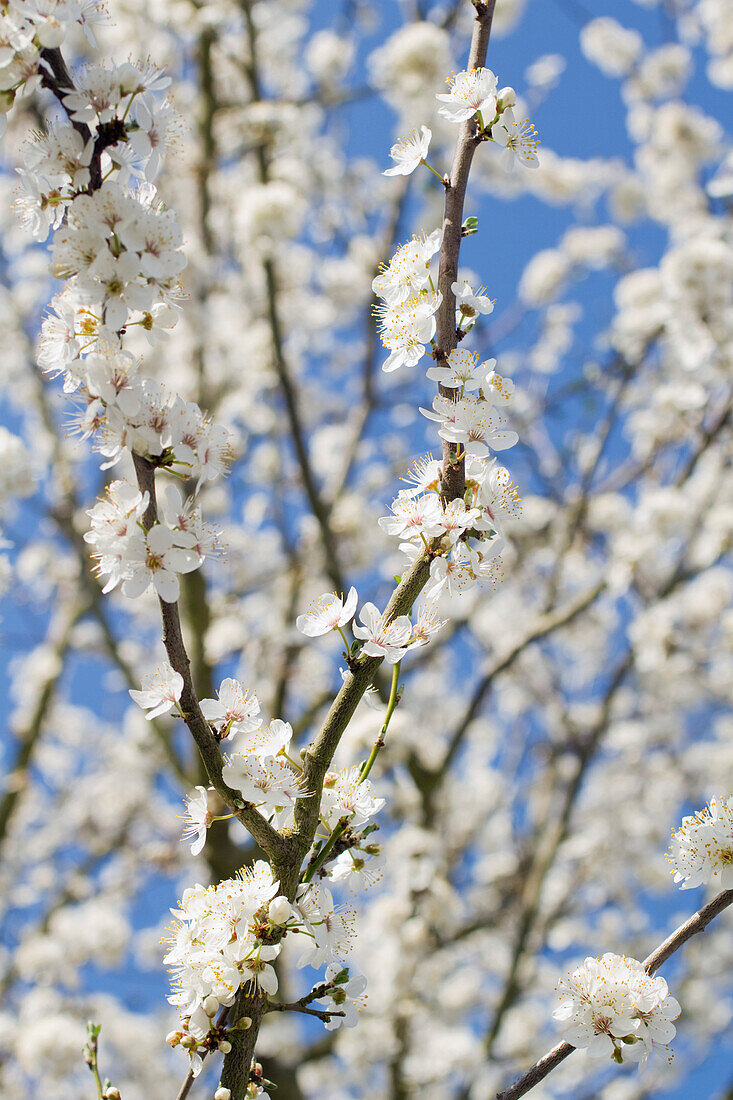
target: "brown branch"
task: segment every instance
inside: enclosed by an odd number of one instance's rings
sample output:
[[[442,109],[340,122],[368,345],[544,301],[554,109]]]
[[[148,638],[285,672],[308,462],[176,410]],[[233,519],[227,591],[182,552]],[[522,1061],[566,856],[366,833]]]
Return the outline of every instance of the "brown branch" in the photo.
[[[517,1100],[528,1092],[571,1054],[575,1051],[575,1047],[563,1041],[549,1051],[507,1089],[501,1092],[497,1093],[496,1100]]]
[[[319,1018],[324,1023],[328,1023],[332,1018],[345,1016],[344,1011],[331,1011],[314,1009],[299,1001],[288,1003],[272,1003],[267,1006],[267,1012],[280,1012],[291,1011]]]
[[[191,675],[189,659],[183,638],[178,605],[159,599],[163,628],[163,641],[171,667],[182,676],[184,684],[180,702],[186,724],[198,748],[211,784],[223,800],[234,812],[263,850],[273,857],[283,858],[288,848],[283,838],[250,803],[243,801],[238,793],[227,786],[222,777],[223,759],[219,745],[201,711]],[[155,487],[155,467],[145,458],[134,453],[133,458],[140,492],[149,493],[149,503],[143,521],[146,530],[158,521]]]
[[[457,345],[455,314],[455,297],[451,285],[457,280],[462,231],[464,201],[472,160],[479,141],[476,135],[476,122],[472,117],[461,128],[445,190],[443,232],[438,279],[438,290],[442,295],[442,301],[436,313],[436,359],[442,362]],[[472,37],[467,70],[483,67],[486,58],[496,0],[472,0],[475,11]],[[465,490],[465,460],[456,461],[456,449],[454,444],[444,441],[442,487],[446,499],[462,498]],[[454,391],[439,386],[441,395],[450,397]]]
[[[650,975],[654,973],[681,947],[693,936],[704,931],[709,923],[733,903],[733,890],[726,890],[717,895],[678,928],[644,960],[643,965],[645,969]]]
[[[490,1057],[505,1017],[520,993],[519,972],[539,912],[544,884],[563,843],[567,838],[573,813],[584,777],[601,744],[611,719],[613,702],[634,662],[630,651],[618,664],[606,690],[598,719],[578,749],[576,770],[565,791],[560,812],[554,822],[548,816],[538,831],[533,859],[525,872],[510,963],[500,998],[485,1040],[486,1057]]]
[[[619,661],[605,691],[598,718],[582,741],[576,740],[577,767],[562,798],[562,807],[554,823],[548,816],[537,831],[538,839],[530,866],[522,872],[524,882],[519,913],[515,919],[516,930],[509,969],[493,1020],[486,1037],[486,1054],[490,1056],[504,1018],[521,991],[518,981],[519,968],[538,914],[543,884],[561,846],[568,835],[572,815],[584,777],[597,753],[610,722],[614,698],[634,666],[634,654],[631,647]],[[660,599],[666,596],[687,579],[687,574],[679,567],[659,592]],[[485,918],[460,931],[464,936],[487,925]],[[685,560],[682,554],[680,564]]]
[[[678,928],[643,961],[644,969],[651,975],[693,936],[704,931],[710,922],[733,903],[733,890],[728,890],[717,895]],[[532,1066],[506,1090],[497,1093],[496,1100],[516,1100],[525,1095],[577,1048],[563,1041],[553,1048]]]
[[[323,781],[339,742],[365,692],[372,682],[383,660],[381,657],[365,657],[355,664],[332,704],[321,730],[306,750],[303,762],[304,772],[304,784],[309,796],[297,800],[295,810],[295,823],[291,834],[298,859],[286,874],[279,874],[282,892],[289,896],[295,892],[300,866],[310,847],[319,821],[319,810]],[[428,580],[430,569],[430,556],[426,552],[415,562],[394,591],[384,612],[388,622],[402,614],[408,614]]]
[[[41,50],[41,62],[46,66],[41,68],[41,83],[53,93],[69,115],[64,99],[65,94],[74,90],[74,84],[60,49],[55,48]],[[89,166],[90,177],[89,190],[94,191],[102,186],[101,157],[104,150],[125,136],[125,126],[117,120],[98,125]],[[70,123],[86,143],[92,134],[88,126],[73,119],[69,116]]]
[[[77,557],[80,569],[81,584],[89,599],[89,611],[96,620],[109,656],[123,676],[129,688],[139,688],[139,680],[130,664],[123,656],[109,621],[100,587],[91,574],[92,561],[88,546],[74,524],[74,516],[79,506],[72,488],[70,471],[66,468],[65,475],[60,476],[61,483],[68,486],[64,500],[52,510],[51,516]],[[168,732],[163,723],[154,718],[149,724],[161,744],[167,760],[177,777],[186,788],[193,786],[195,781],[187,772],[176,752]],[[54,429],[41,380],[36,376],[38,387],[38,397],[44,421],[50,430]],[[66,465],[62,449],[58,444],[58,436],[54,433],[54,459],[57,470],[65,470]]]
[[[40,70],[42,85],[52,92],[65,110],[64,95],[68,92],[74,90],[74,84],[60,49],[55,48],[51,49],[43,49],[40,54],[41,62],[46,66]],[[70,119],[68,120],[86,144],[92,133],[86,124]]]
[[[171,667],[181,675],[184,685],[180,702],[186,723],[199,750],[209,781],[225,803],[245,826],[262,849],[272,857],[283,857],[288,846],[282,837],[249,802],[243,801],[238,793],[227,786],[222,777],[223,760],[219,745],[201,711],[190,671],[190,662],[184,642],[177,603],[170,603],[159,599],[163,627],[163,641]],[[133,453],[133,460],[140,490],[149,494],[149,504],[143,520],[146,530],[158,521],[154,465],[144,457]],[[44,51],[50,55],[46,60],[53,73],[55,83],[63,88],[72,88],[73,84],[60,51]],[[99,159],[111,136],[100,131],[96,140],[93,158],[99,167]],[[101,186],[101,174],[93,173],[89,188],[92,192]]]

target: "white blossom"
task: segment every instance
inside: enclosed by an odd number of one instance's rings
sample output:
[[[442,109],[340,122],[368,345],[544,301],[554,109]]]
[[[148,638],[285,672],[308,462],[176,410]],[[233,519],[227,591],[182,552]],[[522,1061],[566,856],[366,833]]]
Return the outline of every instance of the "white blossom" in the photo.
[[[297,629],[306,636],[311,637],[321,636],[333,630],[346,626],[352,619],[356,611],[358,598],[356,589],[352,585],[345,599],[333,593],[327,593],[323,595],[311,605],[305,613],[297,617],[296,622]]]
[[[475,292],[469,283],[464,281],[463,283],[456,282],[452,283],[452,290],[456,297],[456,322],[459,327],[465,327],[465,331],[475,323],[478,315],[488,315],[493,311],[495,302],[480,291]]]
[[[365,992],[367,985],[366,977],[356,974],[352,975],[348,969],[343,969],[338,964],[330,963],[326,971],[325,984],[329,986],[328,994],[316,1002],[322,1005],[326,1011],[336,1012],[325,1026],[327,1030],[336,1030],[342,1026],[349,1028],[356,1026],[359,1014],[364,1006],[366,999]]]
[[[200,704],[201,710],[206,720],[217,727],[222,738],[230,738],[240,734],[247,734],[257,730],[262,726],[263,719],[259,717],[260,705],[256,695],[247,689],[238,681],[231,678],[227,678],[222,681],[217,693],[218,699],[201,699]]]
[[[456,123],[467,121],[480,111],[485,125],[490,124],[496,113],[497,78],[492,71],[483,67],[455,74],[449,79],[450,91],[436,96],[441,103],[439,114],[450,121]]]
[[[186,808],[186,823],[184,833],[184,840],[193,840],[190,849],[192,855],[196,856],[202,851],[206,841],[207,830],[212,821],[212,816],[208,807],[208,796],[207,789],[202,786],[197,786],[194,793],[188,797]]]
[[[389,664],[396,664],[404,655],[403,647],[407,644],[411,631],[411,625],[409,617],[401,615],[388,622],[372,603],[366,603],[358,614],[363,625],[354,625],[353,630],[354,636],[363,641],[362,652],[369,656],[384,657]]]
[[[517,162],[528,168],[537,168],[539,164],[536,150],[539,143],[534,126],[528,119],[521,121],[515,121],[513,109],[509,108],[503,112],[492,128],[492,140],[504,150],[501,156],[501,163],[507,170],[511,170]]]
[[[354,766],[337,773],[328,773],[324,782],[321,809],[325,822],[333,830],[341,819],[346,818],[351,828],[359,828],[368,823],[385,805],[385,799],[373,797],[371,784],[368,779],[362,779],[359,767]]]
[[[681,1010],[678,1002],[669,994],[666,981],[660,976],[650,977],[638,961],[607,952],[600,958],[588,958],[562,981],[558,988],[563,1000],[553,1015],[562,1025],[566,1040],[576,1047],[586,1049],[590,1057],[612,1057],[616,1061],[644,1062],[655,1047],[664,1046],[674,1037],[676,1029],[671,1021],[678,1017]]]
[[[730,889],[733,884],[733,795],[726,798],[711,798],[709,804],[693,816],[683,817],[681,826],[673,833],[670,851],[667,858],[674,875],[674,881],[681,884],[681,889],[690,889],[705,884],[715,884],[716,888],[722,890]]]
[[[167,664],[157,667],[153,672],[143,677],[141,690],[130,689],[129,693],[134,702],[144,710],[148,711],[145,717],[149,721],[173,709],[180,700],[184,685],[183,677]]]
[[[425,126],[420,126],[420,132],[413,131],[405,137],[401,138],[391,147],[390,156],[395,162],[394,166],[384,171],[385,176],[409,175],[423,162],[427,156],[432,135],[430,129]]]

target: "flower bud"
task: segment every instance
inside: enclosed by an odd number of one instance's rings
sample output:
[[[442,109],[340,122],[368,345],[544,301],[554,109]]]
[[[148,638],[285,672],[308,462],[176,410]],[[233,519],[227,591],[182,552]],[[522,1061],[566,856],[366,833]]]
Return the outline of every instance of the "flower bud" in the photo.
[[[284,925],[289,918],[292,912],[292,908],[290,903],[286,897],[280,895],[272,900],[269,904],[268,911],[269,920],[276,925]]]
[[[40,43],[43,48],[52,49],[59,47],[63,43],[65,35],[65,29],[62,23],[52,17],[48,17],[45,22],[39,23],[36,27],[36,33]]]
[[[216,1091],[214,1095],[214,1100],[231,1100],[231,1091],[227,1088],[220,1086]]]
[[[197,1046],[197,1040],[193,1036],[187,1035],[182,1039],[180,1044],[184,1049],[191,1050],[195,1049]]]
[[[218,1045],[218,1050],[223,1054],[228,1054],[232,1048],[232,1044],[227,1040],[221,1040]]]
[[[211,1017],[215,1015],[219,1007],[219,1002],[217,998],[212,995],[208,995],[203,1001],[203,1007],[207,1016]]]
[[[513,107],[516,102],[516,92],[510,85],[501,89],[497,95],[497,110],[501,112],[506,109]]]
[[[103,1096],[103,1100],[121,1100],[120,1090],[113,1086],[106,1089]]]
[[[183,1037],[183,1033],[179,1030],[169,1032],[164,1041],[173,1047],[179,1045]]]
[[[247,1030],[251,1027],[252,1021],[250,1017],[242,1016],[233,1027],[234,1030]]]

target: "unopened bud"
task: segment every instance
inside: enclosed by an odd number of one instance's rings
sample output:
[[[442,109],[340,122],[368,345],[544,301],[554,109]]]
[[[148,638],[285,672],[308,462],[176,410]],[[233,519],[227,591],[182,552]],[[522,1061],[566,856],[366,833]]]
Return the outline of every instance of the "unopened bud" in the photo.
[[[197,1046],[197,1042],[195,1038],[189,1035],[182,1037],[180,1044],[184,1049],[191,1050],[195,1049]]]
[[[516,92],[510,85],[501,89],[497,95],[497,108],[499,112],[514,106],[516,102]]]
[[[108,1088],[107,1088],[103,1095],[103,1100],[121,1100],[120,1090],[113,1086]]]
[[[227,1087],[220,1086],[216,1091],[214,1095],[214,1100],[231,1100],[231,1092]]]
[[[280,895],[271,901],[268,908],[268,916],[270,921],[276,925],[284,925],[288,920],[292,912],[292,908],[290,903],[286,897]]]
[[[224,1054],[228,1054],[232,1049],[232,1044],[227,1040],[221,1040],[218,1045],[218,1050]]]
[[[173,1047],[179,1045],[183,1037],[183,1033],[179,1030],[169,1032],[164,1041]]]
[[[219,1002],[217,998],[209,994],[203,1001],[203,1007],[205,1012],[208,1017],[211,1017],[215,1015],[219,1007]]]
[[[65,35],[65,29],[61,22],[52,17],[48,17],[45,22],[39,23],[36,27],[36,32],[40,43],[43,48],[54,49],[58,47],[63,43]]]

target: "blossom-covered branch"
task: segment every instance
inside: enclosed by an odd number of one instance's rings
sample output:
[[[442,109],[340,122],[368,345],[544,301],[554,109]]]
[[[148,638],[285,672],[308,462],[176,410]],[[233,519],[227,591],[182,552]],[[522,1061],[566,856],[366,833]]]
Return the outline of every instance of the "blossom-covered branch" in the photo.
[[[678,950],[693,936],[705,930],[709,923],[733,903],[733,890],[726,890],[716,896],[680,926],[647,957],[641,965],[644,971],[651,976]],[[550,1050],[509,1087],[497,1094],[497,1100],[516,1100],[525,1095],[568,1057],[577,1048],[567,1042],[561,1042]]]

